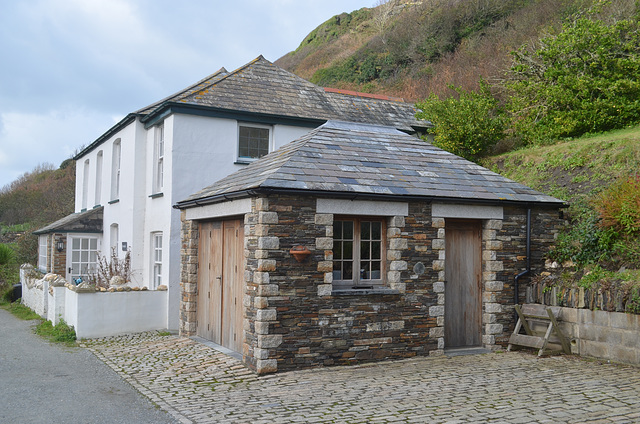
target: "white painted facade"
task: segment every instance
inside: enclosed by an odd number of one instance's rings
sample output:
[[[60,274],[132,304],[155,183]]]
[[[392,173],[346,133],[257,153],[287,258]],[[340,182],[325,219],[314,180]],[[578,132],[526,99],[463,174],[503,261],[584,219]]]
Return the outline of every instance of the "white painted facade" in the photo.
[[[169,329],[178,329],[180,285],[180,212],[172,208],[174,204],[195,192],[245,166],[238,162],[238,139],[239,125],[253,123],[234,119],[170,113],[161,123],[148,127],[137,117],[77,159],[75,212],[100,206],[104,207],[103,233],[99,236],[99,253],[108,257],[112,246],[117,246],[118,257],[124,258],[123,245],[131,251],[132,285],[155,289],[154,270],[158,272],[157,261],[158,253],[154,246],[154,235],[162,234],[161,269],[161,284],[168,286],[167,325]],[[263,121],[257,126],[270,128],[270,152],[310,132],[310,127],[276,124],[266,126]],[[160,124],[163,128],[162,185],[158,185],[158,137]],[[68,234],[68,247],[73,235]]]

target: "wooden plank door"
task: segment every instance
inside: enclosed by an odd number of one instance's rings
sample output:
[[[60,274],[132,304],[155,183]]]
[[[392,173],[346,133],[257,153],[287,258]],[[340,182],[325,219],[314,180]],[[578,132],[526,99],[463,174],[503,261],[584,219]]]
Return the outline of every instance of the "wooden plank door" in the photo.
[[[244,265],[244,227],[243,220],[204,222],[200,224],[197,313],[197,335],[212,341],[237,352],[241,352],[243,337],[243,327]]]
[[[222,279],[223,288],[222,325],[222,345],[239,353],[242,347],[243,321],[244,269],[244,225],[242,220],[224,221],[223,253],[224,251]]]
[[[446,277],[445,300],[445,346],[450,348],[480,346],[482,341],[482,297],[481,278],[482,272],[481,249],[481,223],[477,221],[465,221],[447,220],[445,226],[445,273]]]
[[[220,340],[221,330],[220,326],[222,285],[221,281],[222,267],[222,241],[223,235],[221,222],[204,222],[200,224],[199,241],[199,254],[197,312],[197,335],[212,341]]]

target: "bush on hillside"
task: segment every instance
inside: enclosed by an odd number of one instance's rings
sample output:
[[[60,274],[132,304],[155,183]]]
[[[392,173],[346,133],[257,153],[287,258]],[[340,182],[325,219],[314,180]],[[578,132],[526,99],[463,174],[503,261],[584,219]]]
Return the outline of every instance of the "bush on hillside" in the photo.
[[[630,236],[640,236],[640,174],[624,178],[611,186],[600,194],[596,199],[595,205],[601,219],[601,226],[605,228],[610,228],[622,234]]]
[[[491,94],[487,85],[481,81],[479,92],[466,91],[461,88],[450,86],[458,96],[441,99],[437,94],[431,94],[425,101],[416,103],[416,107],[420,109],[416,118],[430,121],[434,125],[431,131],[435,136],[433,145],[470,160],[474,160],[486,154],[497,141],[504,138],[505,120],[498,106],[498,102]]]
[[[524,47],[514,52],[514,63],[509,72],[509,82],[505,85],[511,92],[510,108],[514,116],[513,127],[527,142],[541,142],[622,128],[640,121],[640,24],[635,16],[609,24],[597,19],[580,18],[565,25],[558,35],[542,38],[534,51]]]

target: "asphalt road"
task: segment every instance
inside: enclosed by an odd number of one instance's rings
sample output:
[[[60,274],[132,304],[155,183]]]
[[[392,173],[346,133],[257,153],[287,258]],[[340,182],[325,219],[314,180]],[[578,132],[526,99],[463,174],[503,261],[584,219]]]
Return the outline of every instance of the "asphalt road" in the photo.
[[[81,348],[71,348],[49,343],[33,333],[34,321],[21,321],[5,310],[0,309],[0,423],[148,423],[176,423],[174,419],[145,398],[90,352]]]

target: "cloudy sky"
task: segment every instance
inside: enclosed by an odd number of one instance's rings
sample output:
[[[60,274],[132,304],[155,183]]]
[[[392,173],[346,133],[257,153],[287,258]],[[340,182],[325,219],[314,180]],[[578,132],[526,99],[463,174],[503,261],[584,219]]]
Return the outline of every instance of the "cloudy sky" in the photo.
[[[295,49],[307,34],[333,15],[373,6],[377,0],[89,0],[2,0],[0,6],[0,51],[2,59],[0,69],[0,189],[39,164],[50,163],[56,167],[81,147],[90,143],[128,113],[162,98],[187,86],[223,67],[232,71],[261,54],[271,62]]]

